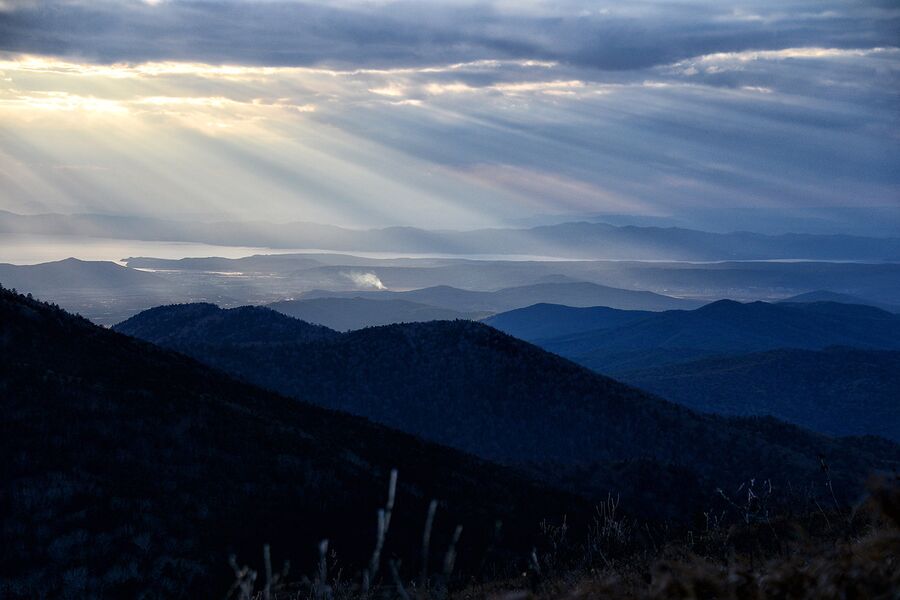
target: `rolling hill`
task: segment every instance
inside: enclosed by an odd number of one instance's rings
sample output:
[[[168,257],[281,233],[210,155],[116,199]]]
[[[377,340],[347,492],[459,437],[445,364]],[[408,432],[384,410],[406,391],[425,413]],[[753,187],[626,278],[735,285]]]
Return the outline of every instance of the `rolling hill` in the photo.
[[[781,302],[790,303],[834,302],[846,304],[855,304],[860,305],[873,306],[889,312],[896,313],[900,312],[900,307],[894,305],[873,301],[853,295],[834,292],[823,290],[819,290],[796,295],[779,301]]]
[[[216,345],[227,344],[238,345],[269,344],[326,340],[338,337],[338,333],[326,327],[294,319],[275,319],[271,308],[248,306],[224,309],[209,303],[192,303],[190,304],[159,306],[143,312],[146,318],[135,322],[135,326],[128,332],[132,335],[144,339],[153,339],[158,344],[170,346],[193,342],[202,337],[207,344]]]
[[[378,300],[356,297],[351,298],[337,297],[293,300],[271,303],[268,307],[283,314],[313,323],[322,325],[341,331],[360,329],[364,327],[413,322],[422,322],[436,320],[477,319],[484,316],[484,313],[471,312],[467,313],[404,300]]]
[[[307,268],[313,268],[323,265],[321,261],[310,255],[304,254],[269,254],[265,255],[255,255],[239,258],[209,257],[192,257],[177,259],[164,259],[148,257],[129,257],[123,261],[130,267],[156,270],[177,271],[234,272],[264,274],[279,273]],[[354,258],[347,256],[348,261]]]
[[[400,469],[396,505],[384,552],[415,568],[429,498],[441,499],[433,545],[444,549],[456,523],[464,524],[459,566],[477,569],[500,518],[503,523],[504,538],[493,545],[501,554],[529,552],[538,520],[567,512],[571,520],[588,510],[579,500],[538,486],[499,467],[366,421],[270,393],[234,380],[187,357],[108,330],[46,304],[0,289],[0,457],[0,527],[0,597],[224,597],[232,575],[226,560],[230,551],[259,570],[262,544],[271,543],[276,564],[289,557],[300,573],[314,571],[319,540],[328,538],[349,578],[368,559],[374,546],[376,509],[384,505],[390,469]],[[204,336],[228,343],[254,341],[254,335],[214,337],[221,324],[205,315],[207,306],[184,308],[201,321]],[[259,315],[288,319],[266,309],[226,312],[223,318],[260,326]]]
[[[539,340],[543,348],[574,360],[596,370],[613,373],[721,354],[734,354],[784,348],[821,349],[836,345],[875,349],[900,349],[900,316],[872,307],[827,302],[807,303],[772,303],[756,302],[744,304],[732,301],[719,301],[692,311],[667,311],[618,327]]]
[[[693,308],[703,303],[670,297],[650,292],[620,289],[587,282],[566,282],[540,283],[491,291],[477,291],[460,289],[447,286],[438,286],[408,291],[332,292],[321,290],[310,291],[301,295],[302,299],[332,297],[359,297],[376,300],[389,300],[400,299],[463,312],[501,312],[542,303],[561,304],[578,307],[605,306],[622,309],[659,311],[680,308]]]
[[[641,319],[654,314],[650,311],[620,310],[602,306],[590,307],[574,307],[545,303],[534,305],[497,314],[482,320],[482,322],[515,337],[529,341],[533,341],[621,326]]]
[[[105,261],[84,261],[73,258],[34,265],[22,265],[0,264],[0,284],[9,289],[13,288],[36,294],[74,290],[98,291],[143,288],[162,288],[170,286],[167,281],[151,273],[141,271]]]
[[[727,415],[768,415],[831,435],[877,435],[900,442],[900,352],[867,350],[835,347],[820,351],[785,349],[708,359],[617,374],[619,379],[699,411]]]
[[[832,440],[773,420],[737,421],[696,413],[600,375],[487,326],[469,321],[415,323],[363,329],[320,342],[277,343],[251,347],[229,344],[210,344],[202,330],[192,329],[192,338],[154,326],[154,313],[142,313],[115,327],[122,333],[161,330],[147,341],[180,340],[172,347],[249,382],[295,397],[347,412],[559,482],[559,475],[576,470],[582,474],[572,489],[596,497],[618,492],[636,508],[659,515],[685,517],[685,505],[718,486],[735,486],[753,477],[782,482],[820,482],[819,454],[833,459],[843,492],[854,489],[863,473],[900,457],[896,447],[877,458],[851,441]],[[648,485],[669,498],[666,504],[641,504]],[[667,482],[653,478],[671,467],[691,474],[689,479],[674,477]],[[234,321],[233,328],[243,329],[239,314],[229,310],[223,317]],[[272,320],[289,323],[289,318],[267,311]],[[655,464],[658,469],[635,467]],[[191,307],[170,307],[188,312]]]
[[[58,304],[68,310],[87,316],[96,322],[109,326],[140,311],[159,304],[205,297],[220,300],[220,296],[205,296],[201,294],[189,294],[185,286],[155,274],[126,267],[107,261],[86,261],[70,258],[64,260],[30,265],[0,264],[0,283],[7,288],[29,293]]]
[[[204,258],[173,260],[146,258],[125,259],[128,266],[194,274],[216,272],[266,275],[255,280],[257,286],[267,286],[288,278],[296,288],[290,293],[313,290],[359,290],[346,275],[357,270],[373,274],[390,290],[414,290],[442,285],[471,290],[493,290],[556,281],[585,281],[622,289],[651,291],[668,296],[702,299],[708,302],[723,298],[746,300],[768,300],[826,289],[866,299],[849,303],[900,305],[900,264],[890,263],[727,261],[707,263],[582,260],[567,261],[515,260],[467,260],[458,258],[364,258],[359,256],[328,254],[253,255],[242,259]]]

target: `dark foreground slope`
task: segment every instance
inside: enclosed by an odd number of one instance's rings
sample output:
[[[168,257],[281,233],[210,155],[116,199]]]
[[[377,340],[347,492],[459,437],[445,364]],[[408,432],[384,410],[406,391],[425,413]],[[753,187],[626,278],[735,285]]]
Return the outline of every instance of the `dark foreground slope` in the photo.
[[[231,550],[247,562],[260,555],[262,544],[271,542],[276,562],[289,557],[300,570],[314,564],[318,540],[329,538],[349,577],[374,545],[376,509],[384,504],[390,468],[399,468],[399,489],[385,556],[397,556],[413,569],[428,499],[442,499],[435,524],[434,547],[445,549],[448,533],[459,522],[465,526],[460,557],[462,565],[480,562],[497,518],[504,522],[505,548],[530,549],[529,533],[543,516],[565,513],[578,516],[578,506],[566,496],[542,490],[500,468],[348,415],[331,412],[238,383],[188,358],[97,326],[60,310],[0,289],[0,533],[0,597],[222,597],[230,579],[226,559]]]
[[[768,415],[831,435],[877,435],[900,442],[900,352],[867,350],[835,347],[820,351],[785,349],[718,358],[713,358],[622,373],[618,376],[624,381],[700,411],[729,415]]]
[[[894,445],[862,447],[855,442],[835,440],[769,419],[733,420],[696,413],[600,375],[484,325],[465,321],[397,325],[359,330],[323,342],[278,343],[250,348],[241,345],[209,344],[200,330],[192,341],[179,335],[180,343],[174,347],[244,379],[291,396],[350,412],[501,463],[530,469],[585,494],[621,493],[643,510],[671,516],[700,494],[755,478],[798,487],[821,486],[820,455],[832,463],[832,472],[841,494],[853,495],[870,471],[896,464],[900,453]],[[117,326],[124,333],[146,330],[158,315],[145,312]],[[288,317],[267,313],[288,328],[293,326]],[[172,306],[166,311],[190,311],[190,307]]]

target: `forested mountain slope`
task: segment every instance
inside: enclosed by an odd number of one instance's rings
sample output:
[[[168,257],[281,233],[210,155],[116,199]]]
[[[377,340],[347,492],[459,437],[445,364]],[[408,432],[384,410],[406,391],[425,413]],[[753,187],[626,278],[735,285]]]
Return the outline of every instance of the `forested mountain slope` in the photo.
[[[534,305],[497,314],[481,321],[510,335],[529,341],[536,341],[620,326],[651,316],[653,312],[647,311],[614,309],[605,306],[587,307],[574,307],[556,304],[539,303]]]
[[[618,463],[641,460],[657,466],[657,474],[671,465],[690,473],[694,482],[671,480],[669,504],[644,507],[664,511],[680,503],[679,495],[733,485],[754,478],[795,485],[821,483],[820,455],[834,462],[833,471],[840,492],[853,494],[867,474],[900,458],[900,453],[874,454],[846,440],[835,440],[774,421],[736,421],[700,414],[605,377],[482,324],[465,320],[397,325],[365,329],[320,342],[280,343],[251,347],[229,344],[210,344],[203,336],[181,337],[173,347],[246,380],[297,398],[357,414],[390,426],[509,465],[551,472],[590,468],[602,485],[596,492],[616,491],[632,497],[646,486],[667,486],[652,475],[653,469],[641,470],[637,479],[611,477]],[[140,330],[153,315],[143,313],[116,327],[124,333]],[[229,312],[226,316],[238,320],[240,315]]]
[[[665,311],[621,326],[539,340],[542,347],[602,372],[615,373],[720,354],[755,352],[783,348],[821,349],[836,345],[875,349],[900,349],[900,316],[873,307],[829,302],[801,303],[742,303],[723,299],[692,311]]]
[[[831,435],[878,435],[900,442],[900,352],[833,347],[822,351],[786,349],[707,359],[622,373],[618,375],[622,380],[699,411],[730,415],[768,415]]]
[[[494,550],[527,555],[537,523],[544,517],[583,514],[581,504],[568,496],[538,487],[502,468],[360,419],[266,392],[234,380],[187,357],[102,328],[55,308],[0,289],[0,533],[0,597],[223,597],[232,575],[226,560],[231,551],[258,568],[263,543],[271,543],[276,569],[285,558],[307,573],[316,563],[318,542],[326,537],[350,576],[369,558],[375,543],[376,509],[385,505],[390,469],[399,468],[397,499],[385,552],[415,569],[427,504],[432,497],[441,500],[432,543],[442,549],[457,522],[465,526],[459,566],[478,565],[491,545],[496,520],[502,520],[504,536]],[[252,310],[225,313],[259,325]],[[208,309],[189,306],[194,322]]]

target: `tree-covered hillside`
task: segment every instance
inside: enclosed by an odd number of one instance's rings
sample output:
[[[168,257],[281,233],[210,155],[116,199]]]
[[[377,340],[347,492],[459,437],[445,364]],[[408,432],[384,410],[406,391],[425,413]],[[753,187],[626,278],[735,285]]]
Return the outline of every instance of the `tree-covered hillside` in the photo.
[[[560,474],[574,469],[582,473],[577,491],[602,496],[611,492],[638,499],[648,485],[669,496],[667,502],[643,503],[642,508],[669,515],[678,511],[684,500],[719,487],[737,486],[751,479],[770,479],[780,485],[821,486],[820,456],[833,463],[834,481],[841,494],[852,494],[873,469],[888,468],[900,458],[897,447],[879,456],[851,441],[835,440],[772,420],[739,421],[699,414],[603,376],[484,325],[466,320],[372,327],[323,341],[249,346],[211,342],[197,329],[193,338],[170,331],[148,341],[164,341],[173,335],[180,342],[171,346],[247,381],[291,396],[358,415],[502,463],[528,469],[557,481]],[[153,313],[144,313],[116,327],[124,333],[153,329]],[[238,331],[245,327],[238,312],[223,313]],[[669,479],[657,476],[671,467],[691,477]],[[287,328],[295,326],[289,318],[271,313],[271,319]],[[656,468],[635,468],[630,462],[639,460]]]
[[[686,361],[707,356],[762,351],[783,348],[818,349],[839,345],[873,349],[900,349],[900,316],[873,307],[829,302],[801,303],[769,303],[763,302],[741,303],[729,300],[721,300],[691,311],[666,311],[619,326],[539,340],[542,347],[603,373],[613,373]]]
[[[0,597],[221,598],[233,576],[227,562],[230,551],[259,568],[263,544],[272,544],[276,570],[284,558],[300,565],[316,564],[318,542],[327,537],[348,577],[355,577],[376,546],[376,509],[385,505],[391,468],[399,469],[399,484],[384,555],[417,570],[422,527],[430,499],[440,499],[432,543],[443,552],[456,525],[463,524],[459,565],[474,570],[493,553],[527,556],[538,522],[565,514],[576,519],[588,509],[571,497],[536,486],[504,469],[369,422],[259,390],[180,355],[94,325],[61,310],[0,288],[0,531]],[[502,539],[495,539],[495,521],[503,521]],[[234,311],[241,319],[256,316],[253,311]],[[201,318],[204,307],[189,307],[195,317]]]
[[[831,435],[877,435],[900,442],[900,352],[833,347],[822,351],[786,349],[701,360],[622,373],[618,375],[622,380],[699,411],[730,415],[769,415]]]

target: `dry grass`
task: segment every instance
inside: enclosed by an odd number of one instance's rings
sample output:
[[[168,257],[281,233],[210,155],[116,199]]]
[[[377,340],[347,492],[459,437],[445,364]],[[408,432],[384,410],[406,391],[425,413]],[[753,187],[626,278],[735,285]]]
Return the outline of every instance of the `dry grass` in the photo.
[[[777,517],[764,514],[756,490],[745,495],[751,503],[736,503],[730,523],[725,515],[711,516],[698,529],[671,535],[620,515],[618,501],[612,498],[598,506],[594,523],[587,532],[571,532],[566,522],[540,524],[543,543],[517,566],[520,576],[500,579],[451,578],[453,547],[446,552],[450,563],[443,572],[430,576],[426,573],[401,575],[401,565],[391,560],[377,585],[365,574],[360,580],[344,580],[340,571],[329,570],[327,544],[323,544],[317,576],[287,584],[272,574],[267,560],[265,581],[257,582],[254,573],[235,569],[243,577],[244,585],[236,585],[234,597],[243,600],[351,600],[382,598],[421,600],[469,599],[514,600],[542,600],[602,598],[641,600],[819,600],[900,600],[900,479],[874,484],[868,498],[852,509],[826,511],[820,506],[799,516]],[[376,572],[379,553],[387,527],[380,530],[370,572]],[[426,523],[422,551],[428,554],[428,527]],[[380,522],[393,506],[389,499],[386,510],[379,513]],[[749,519],[747,509],[752,503],[757,513]]]
[[[900,598],[900,488],[895,481],[875,488],[865,502],[852,511],[810,514],[800,518],[747,526],[734,526],[706,532],[707,544],[669,542],[656,557],[646,555],[601,567],[559,573],[540,579],[523,577],[519,580],[461,590],[455,598],[490,598],[495,600],[617,598],[639,600],[754,600],[773,599],[796,600],[895,600]],[[727,543],[708,544],[715,537]]]

